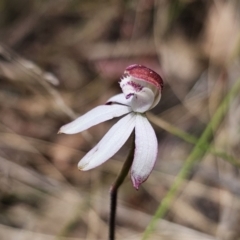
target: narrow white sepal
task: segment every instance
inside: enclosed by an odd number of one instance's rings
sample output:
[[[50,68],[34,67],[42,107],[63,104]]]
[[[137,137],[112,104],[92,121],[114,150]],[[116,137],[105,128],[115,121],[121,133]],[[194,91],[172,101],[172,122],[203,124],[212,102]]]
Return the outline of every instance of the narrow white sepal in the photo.
[[[114,96],[109,99],[108,100],[106,103],[107,104],[116,103],[125,105],[129,106],[130,105],[130,101],[128,98],[127,100],[125,96],[122,92],[121,94],[118,94]]]
[[[131,113],[121,119],[114,125],[112,127],[95,147],[88,152],[80,161],[78,164],[78,168],[84,171],[89,170],[96,167],[100,165],[112,157],[123,145],[126,142],[134,128],[136,115],[133,113]]]
[[[101,105],[91,110],[85,114],[73,121],[65,125],[60,128],[59,133],[72,134],[74,134],[85,130],[91,127],[107,120],[109,120],[115,117],[118,117],[128,113],[132,111],[130,107],[121,105]]]
[[[143,88],[140,92],[136,92],[131,99],[131,106],[133,110],[133,111],[143,113],[147,111],[152,107],[154,100],[154,94],[152,90],[148,88]]]
[[[133,185],[137,190],[142,182],[143,183],[147,179],[151,172],[154,166],[155,162],[157,158],[158,147],[158,143],[154,130],[145,115],[141,114],[137,114],[136,118],[135,129],[135,147],[134,158],[131,170],[131,177]]]

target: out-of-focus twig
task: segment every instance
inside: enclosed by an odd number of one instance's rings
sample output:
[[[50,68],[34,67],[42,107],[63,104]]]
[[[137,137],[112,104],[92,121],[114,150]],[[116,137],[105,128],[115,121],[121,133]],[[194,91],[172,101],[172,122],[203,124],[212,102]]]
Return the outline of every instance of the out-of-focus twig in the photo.
[[[51,73],[45,72],[34,63],[19,56],[11,50],[2,44],[0,44],[0,75],[8,80],[18,82],[22,82],[28,86],[35,85],[39,86],[46,91],[46,92],[51,98],[52,102],[57,109],[65,115],[66,115],[72,120],[76,118],[77,114],[69,107],[68,107],[59,93],[59,92],[49,85],[46,81],[48,81],[56,85],[59,83],[57,78]],[[90,134],[86,131],[82,132],[82,134],[85,139],[90,143],[92,138],[91,138]]]
[[[151,113],[147,113],[147,115],[150,121],[156,125],[160,127],[166,131],[180,138],[189,143],[193,144],[197,144],[198,140],[197,137],[193,136],[190,134],[176,127],[168,122],[164,121],[163,119],[158,117]],[[223,159],[227,161],[237,167],[240,168],[240,162],[232,156],[224,152],[221,152],[217,150],[212,147],[201,145],[201,148],[207,150],[214,155]]]

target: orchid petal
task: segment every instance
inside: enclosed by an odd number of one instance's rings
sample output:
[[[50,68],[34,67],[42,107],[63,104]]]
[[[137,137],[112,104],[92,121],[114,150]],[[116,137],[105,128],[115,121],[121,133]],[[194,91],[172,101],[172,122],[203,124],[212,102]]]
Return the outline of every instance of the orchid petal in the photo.
[[[93,126],[105,121],[112,119],[112,118],[121,116],[128,113],[132,111],[130,107],[125,106],[121,105],[101,105],[91,110],[85,114],[73,121],[65,125],[60,128],[59,133],[72,134],[74,134],[85,130]]]
[[[121,94],[118,94],[114,96],[109,99],[108,100],[106,103],[106,104],[110,104],[115,103],[121,104],[129,106],[130,105],[130,101],[128,98],[127,100],[125,96],[122,92]]]
[[[137,190],[142,182],[143,183],[147,179],[151,172],[154,166],[156,159],[157,159],[158,145],[157,139],[154,130],[149,122],[145,116],[141,114],[137,114],[136,118],[135,131],[135,149],[134,158],[131,170],[131,177],[133,185]]]
[[[161,92],[159,92],[155,97],[155,99],[151,107],[149,108],[151,109],[155,107],[159,102],[161,98]]]
[[[97,145],[84,156],[80,161],[78,165],[78,168],[83,171],[92,169],[100,165],[106,161],[114,155],[123,145],[126,142],[134,128],[136,115],[133,113],[131,113],[119,120],[106,134]]]
[[[135,93],[131,99],[131,106],[133,110],[133,111],[141,113],[143,113],[150,109],[151,109],[152,106],[154,102],[154,94],[151,89],[147,88],[143,88],[140,92]]]

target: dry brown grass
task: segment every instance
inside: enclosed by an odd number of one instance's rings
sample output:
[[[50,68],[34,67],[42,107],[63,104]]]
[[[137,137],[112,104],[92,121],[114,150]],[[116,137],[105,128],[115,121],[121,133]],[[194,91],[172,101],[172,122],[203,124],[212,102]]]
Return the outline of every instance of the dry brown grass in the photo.
[[[220,102],[240,75],[239,52],[240,23],[239,18],[239,1],[170,0],[109,1],[65,1],[1,0],[0,8],[0,147],[0,240],[40,240],[107,239],[109,200],[108,191],[120,169],[128,150],[127,143],[115,157],[100,167],[88,172],[78,172],[76,163],[94,144],[98,142],[114,121],[103,123],[81,134],[73,135],[57,135],[59,127],[96,106],[103,103],[111,96],[119,92],[118,81],[126,66],[135,63],[140,63],[153,69],[164,76],[165,86],[161,102],[151,113],[159,142],[159,158],[154,171],[138,192],[134,190],[128,178],[120,190],[117,223],[117,239],[141,239],[142,234],[184,163],[194,144],[180,138],[176,132],[168,133],[174,126],[198,138],[210,120]],[[202,160],[192,169],[190,178],[185,180],[181,190],[164,219],[159,221],[155,230],[149,239],[176,240],[235,240],[240,239],[239,225],[240,219],[240,185],[239,170],[227,161],[212,152],[205,154]],[[231,102],[228,113],[214,137],[210,147],[232,156],[239,162],[240,118],[239,97]]]

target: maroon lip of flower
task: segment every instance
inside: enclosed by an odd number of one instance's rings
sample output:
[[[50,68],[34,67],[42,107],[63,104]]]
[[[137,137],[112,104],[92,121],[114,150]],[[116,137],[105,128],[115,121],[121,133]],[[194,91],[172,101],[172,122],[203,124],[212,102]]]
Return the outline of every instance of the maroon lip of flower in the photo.
[[[139,79],[141,79],[150,83],[154,85],[161,91],[162,91],[164,85],[161,76],[152,70],[142,65],[135,64],[127,67],[124,73]]]

